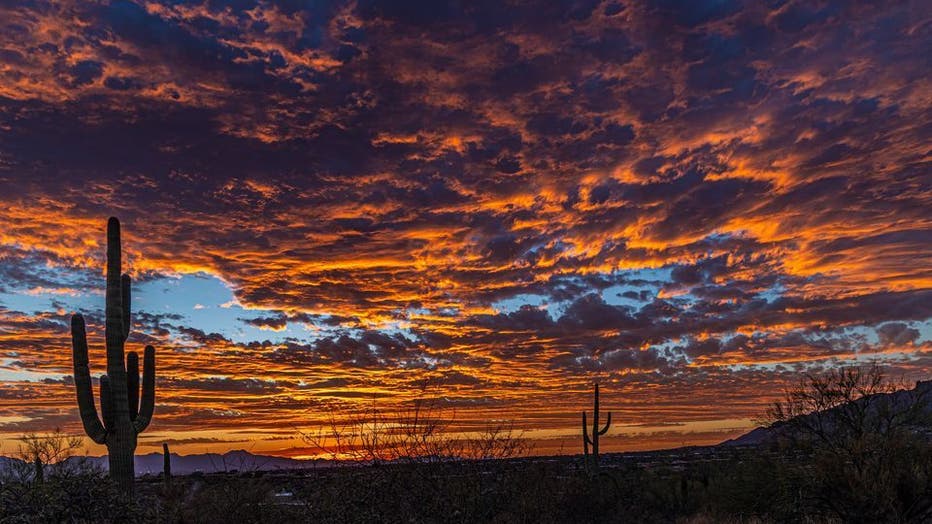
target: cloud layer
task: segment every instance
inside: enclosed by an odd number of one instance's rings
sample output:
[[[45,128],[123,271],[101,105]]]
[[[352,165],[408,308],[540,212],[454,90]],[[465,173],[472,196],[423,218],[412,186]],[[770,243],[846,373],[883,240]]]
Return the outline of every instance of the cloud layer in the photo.
[[[74,424],[66,328],[71,311],[100,312],[103,223],[110,214],[123,220],[128,261],[139,285],[160,285],[186,275],[221,283],[233,296],[207,304],[217,293],[183,277],[173,300],[142,302],[132,343],[156,343],[162,372],[158,430],[177,433],[205,429],[283,433],[333,407],[350,408],[373,394],[392,404],[412,398],[421,379],[439,381],[449,402],[462,406],[463,424],[500,415],[548,432],[572,428],[590,381],[600,379],[623,424],[657,426],[637,446],[715,440],[704,428],[669,435],[667,424],[717,420],[723,435],[758,412],[799,371],[878,358],[913,380],[929,374],[932,343],[932,182],[930,176],[930,9],[921,3],[680,1],[472,2],[205,2],[14,1],[0,9],[0,432]]]

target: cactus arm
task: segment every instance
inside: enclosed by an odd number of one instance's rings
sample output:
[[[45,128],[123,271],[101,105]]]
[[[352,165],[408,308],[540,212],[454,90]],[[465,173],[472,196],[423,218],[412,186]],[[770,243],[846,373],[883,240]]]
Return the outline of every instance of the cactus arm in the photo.
[[[122,321],[123,339],[125,342],[129,334],[131,326],[131,280],[129,274],[123,274],[121,280]]]
[[[121,263],[120,223],[116,218],[111,217],[108,222],[107,234],[106,291],[106,301],[105,314],[106,320],[105,333],[107,352],[107,374],[110,379],[113,403],[113,416],[122,418],[128,414],[127,386],[124,351]]]
[[[111,384],[109,377],[103,374],[100,378],[100,402],[101,414],[105,428],[113,428],[113,400]]]
[[[139,364],[138,354],[135,352],[128,352],[126,357],[128,400],[128,404],[130,419],[133,420],[137,419],[139,408],[139,389],[140,385]]]
[[[153,415],[155,399],[155,350],[151,345],[145,347],[143,361],[142,393],[140,406],[138,415],[136,419],[133,423],[137,433],[144,431],[149,424]]]
[[[607,416],[607,419],[604,428],[603,428],[597,433],[600,435],[604,435],[608,430],[611,424],[611,418],[612,414],[610,411]]]
[[[592,444],[592,440],[589,435],[587,425],[588,427],[587,420],[587,416],[585,411],[582,412],[583,426],[583,436],[586,452],[588,452],[588,446]]]
[[[94,402],[92,386],[88,361],[88,351],[84,318],[79,314],[72,316],[72,335],[74,378],[79,411],[86,434],[97,444],[104,444],[106,440],[106,431],[98,416]]]

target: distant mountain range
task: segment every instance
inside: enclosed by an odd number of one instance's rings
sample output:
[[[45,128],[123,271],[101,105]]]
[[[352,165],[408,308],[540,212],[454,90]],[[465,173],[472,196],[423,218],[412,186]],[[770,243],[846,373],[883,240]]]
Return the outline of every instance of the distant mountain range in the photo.
[[[185,455],[171,454],[172,474],[185,475],[199,472],[206,473],[264,471],[306,469],[333,466],[333,461],[319,459],[305,460],[283,457],[259,455],[242,450],[235,450],[223,454],[209,453],[205,454]],[[149,474],[156,475],[163,471],[163,456],[160,452],[135,456],[135,469],[137,477]],[[71,462],[86,461],[88,466],[108,470],[108,461],[106,456],[96,457],[82,457],[69,458]],[[13,471],[28,467],[19,459],[0,456],[0,471]]]

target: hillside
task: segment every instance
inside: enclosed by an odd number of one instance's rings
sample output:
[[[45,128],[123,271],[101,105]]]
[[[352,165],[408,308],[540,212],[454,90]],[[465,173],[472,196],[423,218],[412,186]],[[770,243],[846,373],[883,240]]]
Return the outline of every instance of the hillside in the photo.
[[[863,405],[871,406],[871,409],[877,409],[881,406],[886,407],[892,407],[894,411],[898,409],[903,409],[910,404],[911,399],[918,398],[922,399],[921,409],[927,417],[925,425],[916,429],[927,434],[932,430],[932,380],[918,381],[915,387],[909,390],[904,389],[889,393],[884,393],[870,396],[857,400]],[[782,424],[769,427],[758,427],[743,435],[723,442],[718,445],[726,447],[747,446],[757,446],[771,444],[782,434],[783,428]],[[830,421],[832,412],[839,412],[845,406],[839,406],[826,412]]]

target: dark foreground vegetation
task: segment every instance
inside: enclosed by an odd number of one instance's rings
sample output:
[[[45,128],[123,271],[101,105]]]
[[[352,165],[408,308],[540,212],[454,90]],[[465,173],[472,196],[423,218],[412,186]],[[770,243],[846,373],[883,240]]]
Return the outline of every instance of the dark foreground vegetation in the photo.
[[[603,456],[603,466],[597,476],[590,476],[581,465],[581,458],[523,459],[421,464],[384,464],[377,466],[329,468],[302,472],[246,472],[175,477],[169,488],[159,476],[137,480],[135,501],[125,497],[106,477],[90,472],[48,476],[42,481],[5,482],[0,490],[0,522],[179,522],[202,523],[254,522],[791,522],[928,522],[932,459],[927,448],[902,451],[902,462],[893,476],[829,479],[837,466],[812,455],[789,456],[782,452],[761,452],[755,449],[690,449],[671,452]],[[861,513],[839,514],[824,496],[829,494]]]

